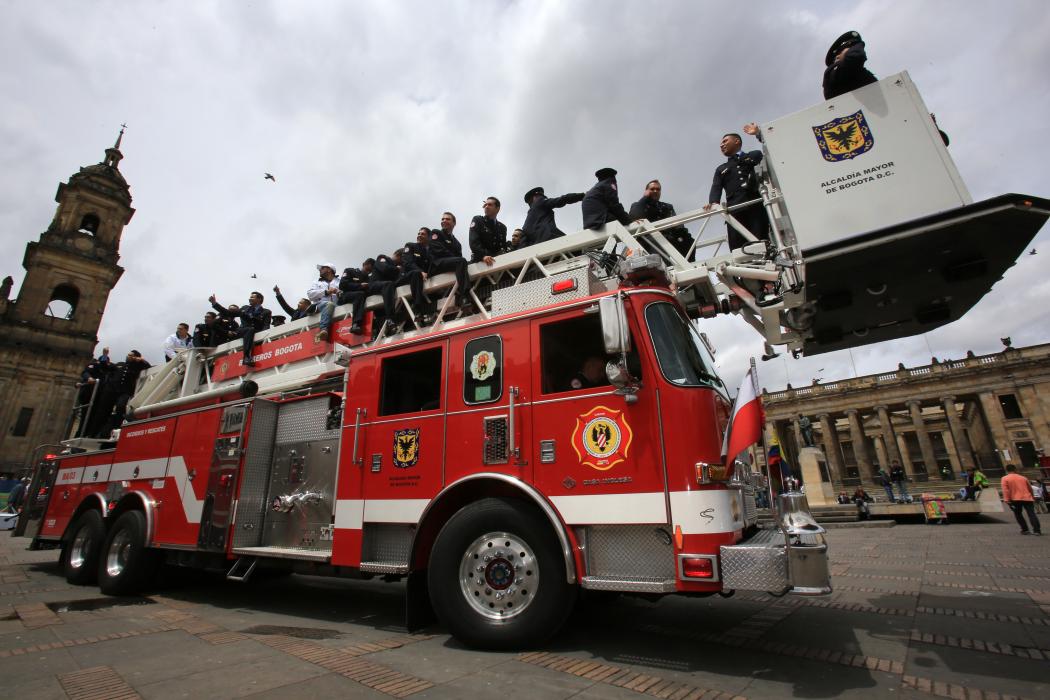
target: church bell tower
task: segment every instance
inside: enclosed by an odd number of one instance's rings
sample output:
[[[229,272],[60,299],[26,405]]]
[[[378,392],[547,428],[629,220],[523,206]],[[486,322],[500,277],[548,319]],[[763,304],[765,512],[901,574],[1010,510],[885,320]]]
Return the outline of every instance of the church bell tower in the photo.
[[[26,246],[23,262],[25,276],[16,298],[9,301],[10,283],[0,287],[0,475],[28,468],[35,447],[63,439],[80,372],[92,358],[102,317],[110,293],[124,271],[118,264],[121,235],[134,214],[129,186],[120,171],[122,128],[114,145],[106,150],[102,162],[81,168],[57,188],[55,199],[59,206],[47,230]]]

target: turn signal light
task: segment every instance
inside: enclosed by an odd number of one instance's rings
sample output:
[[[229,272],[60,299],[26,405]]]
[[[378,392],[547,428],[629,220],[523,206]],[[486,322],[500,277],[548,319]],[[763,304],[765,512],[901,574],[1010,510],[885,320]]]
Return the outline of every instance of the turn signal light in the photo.
[[[682,575],[687,578],[710,579],[714,579],[714,563],[712,559],[708,558],[687,558],[682,558]]]

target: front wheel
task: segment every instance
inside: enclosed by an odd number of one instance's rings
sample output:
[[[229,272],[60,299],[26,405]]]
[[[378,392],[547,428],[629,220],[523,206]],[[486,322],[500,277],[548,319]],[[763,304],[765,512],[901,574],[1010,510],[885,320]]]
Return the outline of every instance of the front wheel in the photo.
[[[565,562],[551,524],[532,508],[516,501],[500,499],[485,499],[461,509],[442,527],[432,550],[428,572],[428,586],[435,613],[454,636],[469,645],[491,649],[508,649],[528,647],[540,644],[558,631],[569,614],[575,598],[575,588],[566,581]]]
[[[145,515],[139,511],[128,511],[120,516],[112,527],[105,541],[99,561],[98,578],[101,591],[109,595],[129,595],[139,592],[148,585],[159,564],[159,551],[147,547],[147,532]]]
[[[105,538],[105,527],[101,514],[95,510],[88,510],[78,517],[71,529],[71,536],[65,547],[62,559],[63,569],[67,582],[76,585],[86,585],[94,582],[97,574],[99,552]]]

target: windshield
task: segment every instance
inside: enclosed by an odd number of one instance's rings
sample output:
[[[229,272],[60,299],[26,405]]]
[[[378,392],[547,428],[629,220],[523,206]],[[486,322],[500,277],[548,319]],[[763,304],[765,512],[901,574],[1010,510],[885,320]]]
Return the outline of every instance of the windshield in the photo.
[[[645,316],[662,373],[669,382],[681,386],[709,386],[723,388],[722,382],[715,373],[713,359],[694,327],[683,318],[674,305],[667,303],[654,303],[645,308]]]

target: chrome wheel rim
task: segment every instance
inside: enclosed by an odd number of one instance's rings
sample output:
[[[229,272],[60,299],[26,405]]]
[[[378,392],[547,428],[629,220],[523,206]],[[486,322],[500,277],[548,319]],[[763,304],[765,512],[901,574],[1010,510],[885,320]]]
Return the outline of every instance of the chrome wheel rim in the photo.
[[[460,585],[462,594],[473,611],[489,619],[505,620],[521,614],[531,605],[539,585],[540,571],[533,549],[521,538],[508,532],[491,532],[483,535],[470,544],[461,559],[460,572]]]
[[[80,569],[85,565],[91,549],[92,541],[88,527],[82,527],[76,534],[70,546],[69,563],[70,567],[74,569]]]
[[[116,533],[111,542],[107,552],[106,567],[107,574],[111,577],[117,577],[121,575],[126,568],[132,547],[132,541],[129,533],[125,530],[121,530]]]

